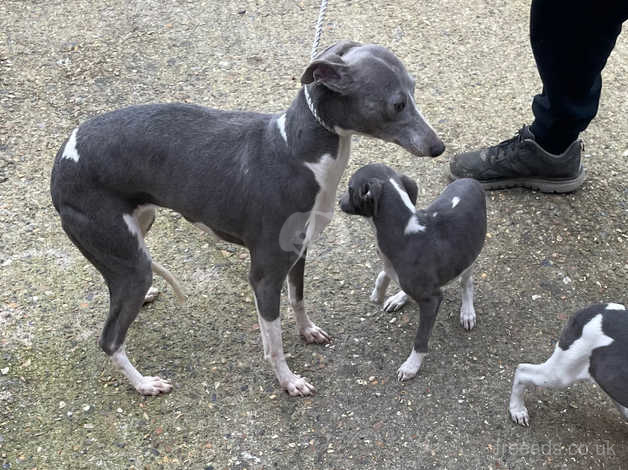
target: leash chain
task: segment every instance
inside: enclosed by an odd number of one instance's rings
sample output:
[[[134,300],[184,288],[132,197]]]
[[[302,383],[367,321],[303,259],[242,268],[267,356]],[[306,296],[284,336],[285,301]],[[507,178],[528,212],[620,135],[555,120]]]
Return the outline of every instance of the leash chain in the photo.
[[[312,62],[316,57],[322,32],[322,27],[327,8],[328,0],[321,0],[320,9],[315,31],[315,35],[311,55]],[[309,92],[309,85],[305,85],[303,88],[306,102],[310,111],[317,122],[330,133],[335,134],[337,133],[321,119],[317,111]]]
[[[319,15],[316,26],[315,31],[315,35],[311,55],[311,60],[315,59],[319,45],[322,32],[323,23],[325,16],[327,8],[328,0],[321,0]]]

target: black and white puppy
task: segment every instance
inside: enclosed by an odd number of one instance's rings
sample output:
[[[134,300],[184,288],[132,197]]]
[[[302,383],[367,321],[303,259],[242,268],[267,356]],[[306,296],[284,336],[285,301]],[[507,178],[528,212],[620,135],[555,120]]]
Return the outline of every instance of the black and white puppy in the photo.
[[[315,387],[289,369],[283,350],[279,312],[281,289],[285,279],[298,330],[307,342],[328,343],[329,335],[310,320],[303,304],[303,278],[307,247],[332,219],[338,183],[348,162],[352,134],[363,134],[398,144],[415,155],[436,156],[444,151],[443,143],[422,116],[414,101],[415,81],[398,58],[384,47],[343,41],[327,49],[308,65],[301,79],[302,85],[289,109],[277,114],[217,110],[188,104],[161,104],[134,106],[97,116],[79,125],[61,147],[54,162],[51,181],[52,199],[68,237],[104,277],[110,292],[109,314],[100,337],[100,345],[140,394],[152,395],[170,391],[172,385],[162,378],[144,376],[130,362],[123,347],[127,330],[138,314],[152,281],[153,272],[164,275],[173,284],[173,277],[153,260],[143,240],[155,219],[155,207],[167,207],[181,214],[186,220],[224,240],[247,247],[251,256],[249,279],[255,298],[265,358],[269,360],[281,387],[292,395],[310,395]]]
[[[523,399],[523,394],[527,385],[550,388],[564,388],[577,381],[589,381],[597,383],[611,398],[624,418],[628,419],[628,313],[623,305],[614,303],[592,305],[575,313],[567,322],[552,355],[543,364],[519,364],[514,377],[509,407],[510,415],[513,421],[524,426],[529,426],[529,415]]]
[[[442,298],[441,287],[461,275],[463,289],[460,321],[466,329],[474,328],[476,316],[473,305],[472,266],[483,246],[486,232],[486,207],[484,190],[477,181],[470,179],[460,179],[453,182],[425,209],[415,210],[418,187],[413,180],[382,164],[372,164],[361,168],[350,178],[348,191],[340,199],[340,207],[345,213],[360,215],[369,218],[375,228],[378,250],[384,265],[376,280],[371,300],[381,304],[391,278],[395,280],[403,290],[398,296],[409,296],[420,305],[420,323],[412,352],[398,370],[398,380],[412,379],[418,372],[428,348],[428,342]]]

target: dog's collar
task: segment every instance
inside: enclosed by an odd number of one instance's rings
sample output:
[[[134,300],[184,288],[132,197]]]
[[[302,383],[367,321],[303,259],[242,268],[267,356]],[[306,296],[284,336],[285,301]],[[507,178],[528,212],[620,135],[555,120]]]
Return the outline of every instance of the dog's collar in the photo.
[[[325,123],[320,117],[312,100],[311,96],[309,92],[309,85],[304,85],[304,93],[307,105],[310,111],[317,122],[324,128],[329,132],[337,135],[337,132]]]

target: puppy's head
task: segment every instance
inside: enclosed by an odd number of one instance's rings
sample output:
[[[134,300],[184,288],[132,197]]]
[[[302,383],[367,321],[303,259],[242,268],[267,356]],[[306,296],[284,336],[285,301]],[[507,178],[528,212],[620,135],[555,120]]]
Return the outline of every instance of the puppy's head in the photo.
[[[406,193],[413,205],[416,204],[418,188],[415,182],[406,175],[400,174],[388,166],[381,164],[371,164],[361,168],[352,175],[349,181],[348,189],[341,197],[339,204],[342,211],[351,215],[360,215],[366,217],[377,217],[379,213],[381,196],[387,189],[397,191],[397,188],[393,188],[391,180],[395,182],[397,187]]]

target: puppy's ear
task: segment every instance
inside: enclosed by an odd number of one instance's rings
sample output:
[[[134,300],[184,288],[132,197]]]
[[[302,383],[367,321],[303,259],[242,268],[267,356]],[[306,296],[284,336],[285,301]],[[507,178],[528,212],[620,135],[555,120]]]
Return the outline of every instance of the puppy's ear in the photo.
[[[374,217],[378,215],[378,207],[383,185],[380,181],[374,179],[364,183],[363,183],[359,190],[360,210],[361,215],[369,217]]]
[[[409,177],[405,175],[401,175],[401,180],[404,187],[410,199],[415,206],[416,204],[418,193],[418,187],[414,180]]]
[[[343,94],[347,92],[352,81],[349,72],[349,66],[343,61],[342,56],[349,50],[362,44],[349,41],[342,41],[329,47],[323,51],[308,65],[301,78],[301,83],[304,85],[314,82],[320,83],[333,91]]]

